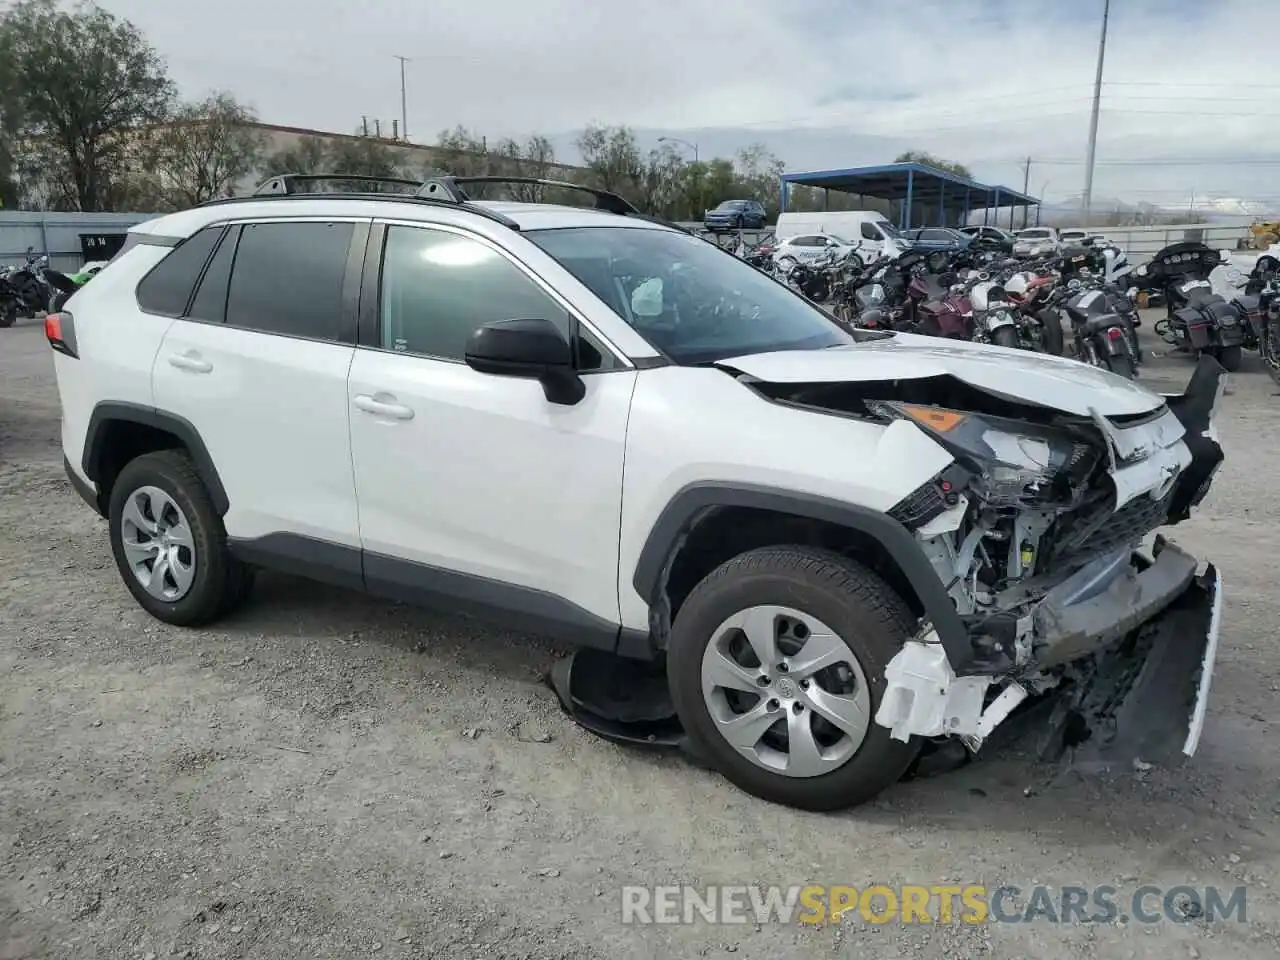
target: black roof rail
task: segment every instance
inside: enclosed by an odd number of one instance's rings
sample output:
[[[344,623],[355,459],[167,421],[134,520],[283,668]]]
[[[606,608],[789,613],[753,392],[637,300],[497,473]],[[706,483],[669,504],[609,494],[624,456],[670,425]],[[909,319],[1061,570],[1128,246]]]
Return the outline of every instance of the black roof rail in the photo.
[[[253,196],[288,195],[307,193],[305,186],[309,184],[346,182],[366,186],[385,185],[399,187],[401,193],[411,196],[416,195],[423,186],[422,180],[362,175],[338,174],[295,174],[287,173],[274,176],[262,182],[254,189]],[[390,193],[395,192],[379,190],[375,189],[361,192],[378,193]]]
[[[519,224],[507,216],[479,205],[417,196],[408,194],[340,192],[336,193],[318,193],[274,193],[211,199],[198,205],[202,207],[216,206],[255,202],[321,199],[366,200],[418,204],[436,207],[460,208],[519,232]]]
[[[443,176],[429,179],[421,185],[418,195],[427,198],[449,199],[459,204],[470,200],[463,187],[468,184],[529,184],[570,190],[587,193],[595,197],[595,208],[611,213],[628,216],[636,216],[641,212],[624,198],[614,193],[567,181],[528,177],[485,176]]]

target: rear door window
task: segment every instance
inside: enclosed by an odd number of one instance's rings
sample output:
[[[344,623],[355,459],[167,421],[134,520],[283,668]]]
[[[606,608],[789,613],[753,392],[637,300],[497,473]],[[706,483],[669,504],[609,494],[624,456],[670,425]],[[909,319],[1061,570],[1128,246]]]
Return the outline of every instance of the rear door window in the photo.
[[[234,257],[226,306],[226,321],[229,325],[270,334],[332,341],[344,340],[343,284],[355,224],[348,222],[268,222],[243,225]]]

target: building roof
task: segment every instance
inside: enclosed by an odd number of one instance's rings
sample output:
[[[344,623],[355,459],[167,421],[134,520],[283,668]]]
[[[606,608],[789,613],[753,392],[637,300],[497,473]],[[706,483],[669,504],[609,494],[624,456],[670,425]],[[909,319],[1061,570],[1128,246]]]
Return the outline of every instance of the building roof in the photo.
[[[913,203],[936,205],[944,200],[949,207],[975,209],[994,207],[1029,206],[1039,204],[1037,199],[1003,186],[986,184],[920,163],[909,162],[854,168],[782,174],[783,184],[796,184],[844,191],[891,201],[906,200],[909,188]]]

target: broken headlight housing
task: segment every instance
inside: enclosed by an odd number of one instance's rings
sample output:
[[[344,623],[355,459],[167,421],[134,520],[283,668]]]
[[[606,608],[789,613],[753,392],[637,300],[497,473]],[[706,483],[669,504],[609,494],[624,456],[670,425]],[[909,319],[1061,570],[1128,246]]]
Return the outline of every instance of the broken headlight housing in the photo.
[[[1089,476],[1099,456],[1093,447],[1062,431],[1020,421],[933,406],[896,402],[876,403],[876,412],[893,419],[907,419],[919,426],[974,474],[968,485],[987,506],[1021,506],[1070,499],[1072,489]]]

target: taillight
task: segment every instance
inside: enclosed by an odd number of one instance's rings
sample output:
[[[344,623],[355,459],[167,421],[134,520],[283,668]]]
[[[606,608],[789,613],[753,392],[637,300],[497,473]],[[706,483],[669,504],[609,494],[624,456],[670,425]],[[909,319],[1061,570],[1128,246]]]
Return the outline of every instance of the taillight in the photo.
[[[45,319],[45,335],[52,349],[72,358],[78,358],[78,352],[75,334],[73,315],[68,311],[48,314]]]
[[[1112,327],[1107,329],[1107,336],[1112,340],[1119,340],[1123,338],[1123,332],[1121,328],[1117,327]]]

